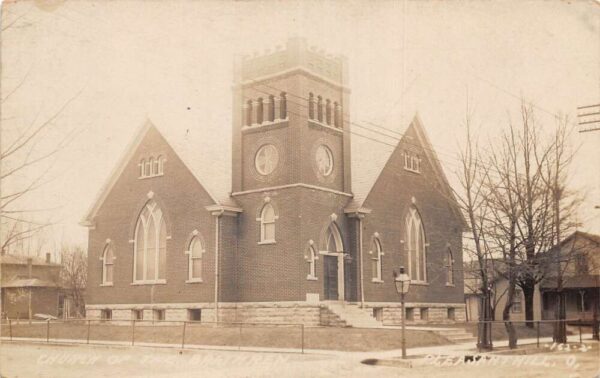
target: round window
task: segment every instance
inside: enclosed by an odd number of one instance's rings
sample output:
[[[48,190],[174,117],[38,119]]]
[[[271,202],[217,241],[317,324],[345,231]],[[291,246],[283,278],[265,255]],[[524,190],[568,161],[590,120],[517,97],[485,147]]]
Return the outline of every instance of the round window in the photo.
[[[320,145],[317,149],[315,154],[317,168],[319,173],[324,176],[327,176],[331,174],[333,170],[333,155],[330,149],[324,145]]]
[[[266,144],[261,147],[256,154],[255,159],[255,166],[257,171],[262,175],[266,175],[270,174],[274,171],[277,166],[279,158],[277,149],[274,145],[270,144]]]

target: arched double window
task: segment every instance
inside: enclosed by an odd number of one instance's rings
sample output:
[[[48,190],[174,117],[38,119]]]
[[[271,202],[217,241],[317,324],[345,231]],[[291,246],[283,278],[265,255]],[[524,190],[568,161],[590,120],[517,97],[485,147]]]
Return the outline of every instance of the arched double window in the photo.
[[[150,200],[145,205],[138,219],[135,232],[134,247],[134,282],[156,282],[165,280],[166,256],[166,245],[167,233],[165,221],[161,210],[155,201]]]
[[[275,242],[275,222],[277,218],[275,211],[273,207],[270,203],[264,205],[261,211],[260,218],[259,217],[261,230],[260,239],[260,243],[271,243]]]
[[[164,174],[164,169],[165,157],[161,155],[157,157],[151,156],[150,157],[141,159],[139,165],[140,170],[139,173],[139,177],[142,178],[152,177],[159,176]]]
[[[253,114],[252,100],[248,100],[246,106],[246,118],[245,123],[246,121],[246,126],[251,126],[253,122],[252,120]]]
[[[446,268],[447,272],[446,277],[446,284],[449,285],[454,285],[454,261],[451,249],[449,248],[448,247],[446,254]]]
[[[271,95],[269,96],[268,109],[268,121],[273,122],[275,118],[275,99],[273,95]]]
[[[405,224],[405,247],[408,253],[408,273],[412,281],[427,282],[426,255],[426,240],[421,218],[416,208],[412,206],[407,214]]]
[[[322,98],[323,97],[319,96],[317,98],[317,119],[319,122],[323,122],[323,103]]]
[[[316,266],[317,254],[314,247],[312,245],[308,247],[307,254],[305,257],[308,263],[308,270],[307,279],[311,280],[315,280],[317,279],[316,270]]]
[[[205,252],[204,244],[203,240],[200,235],[196,234],[192,238],[188,246],[188,250],[186,252],[188,255],[188,282],[202,282],[202,262],[203,256]]]
[[[264,119],[264,112],[263,97],[259,98],[257,102],[256,113],[256,123],[258,124],[262,124]]]
[[[101,259],[102,261],[102,285],[110,285],[113,283],[114,269],[114,258],[115,260],[114,252],[110,244],[105,245]]]
[[[287,103],[286,94],[285,92],[281,92],[280,97],[280,119],[285,120],[287,117]]]
[[[372,264],[372,282],[382,282],[382,261],[383,253],[381,243],[379,239],[375,238],[373,241],[372,249],[370,252],[372,256],[371,258]]]

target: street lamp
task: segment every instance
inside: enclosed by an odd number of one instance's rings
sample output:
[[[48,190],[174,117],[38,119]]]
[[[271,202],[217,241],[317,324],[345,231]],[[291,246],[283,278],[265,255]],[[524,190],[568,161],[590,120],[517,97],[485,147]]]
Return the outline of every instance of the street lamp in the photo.
[[[399,274],[394,269],[393,273],[395,286],[397,292],[400,296],[402,317],[401,318],[401,325],[402,333],[401,337],[402,353],[402,358],[405,359],[406,357],[406,350],[405,327],[405,319],[406,315],[405,308],[405,295],[408,291],[410,286],[410,277],[406,274],[403,266],[399,268]]]

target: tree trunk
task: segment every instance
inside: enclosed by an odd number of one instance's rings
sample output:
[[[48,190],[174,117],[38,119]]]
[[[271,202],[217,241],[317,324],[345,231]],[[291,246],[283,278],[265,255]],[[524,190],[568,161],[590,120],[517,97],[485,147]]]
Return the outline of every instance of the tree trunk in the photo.
[[[564,321],[566,318],[566,314],[565,297],[564,292],[561,290],[557,292],[557,304],[555,313],[557,322],[555,323],[553,337],[554,342],[563,344],[567,342],[566,327],[566,322]]]
[[[534,328],[534,300],[535,282],[532,280],[527,280],[522,287],[525,303],[525,314],[526,326],[530,328]]]
[[[513,324],[510,320],[510,311],[513,304],[514,297],[515,291],[516,283],[513,278],[510,278],[508,288],[506,301],[503,310],[502,316],[508,336],[509,344],[509,349],[515,349],[517,346],[517,334]]]

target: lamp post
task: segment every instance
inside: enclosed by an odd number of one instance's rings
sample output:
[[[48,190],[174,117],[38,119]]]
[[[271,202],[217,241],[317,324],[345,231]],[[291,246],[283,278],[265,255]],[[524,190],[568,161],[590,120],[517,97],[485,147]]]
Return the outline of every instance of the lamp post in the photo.
[[[396,290],[400,296],[402,317],[401,318],[401,327],[402,333],[401,338],[402,354],[402,358],[405,359],[406,357],[406,350],[405,327],[405,319],[406,315],[405,308],[405,295],[408,291],[410,286],[410,277],[406,274],[403,266],[399,268],[399,274],[394,269],[393,273]]]

